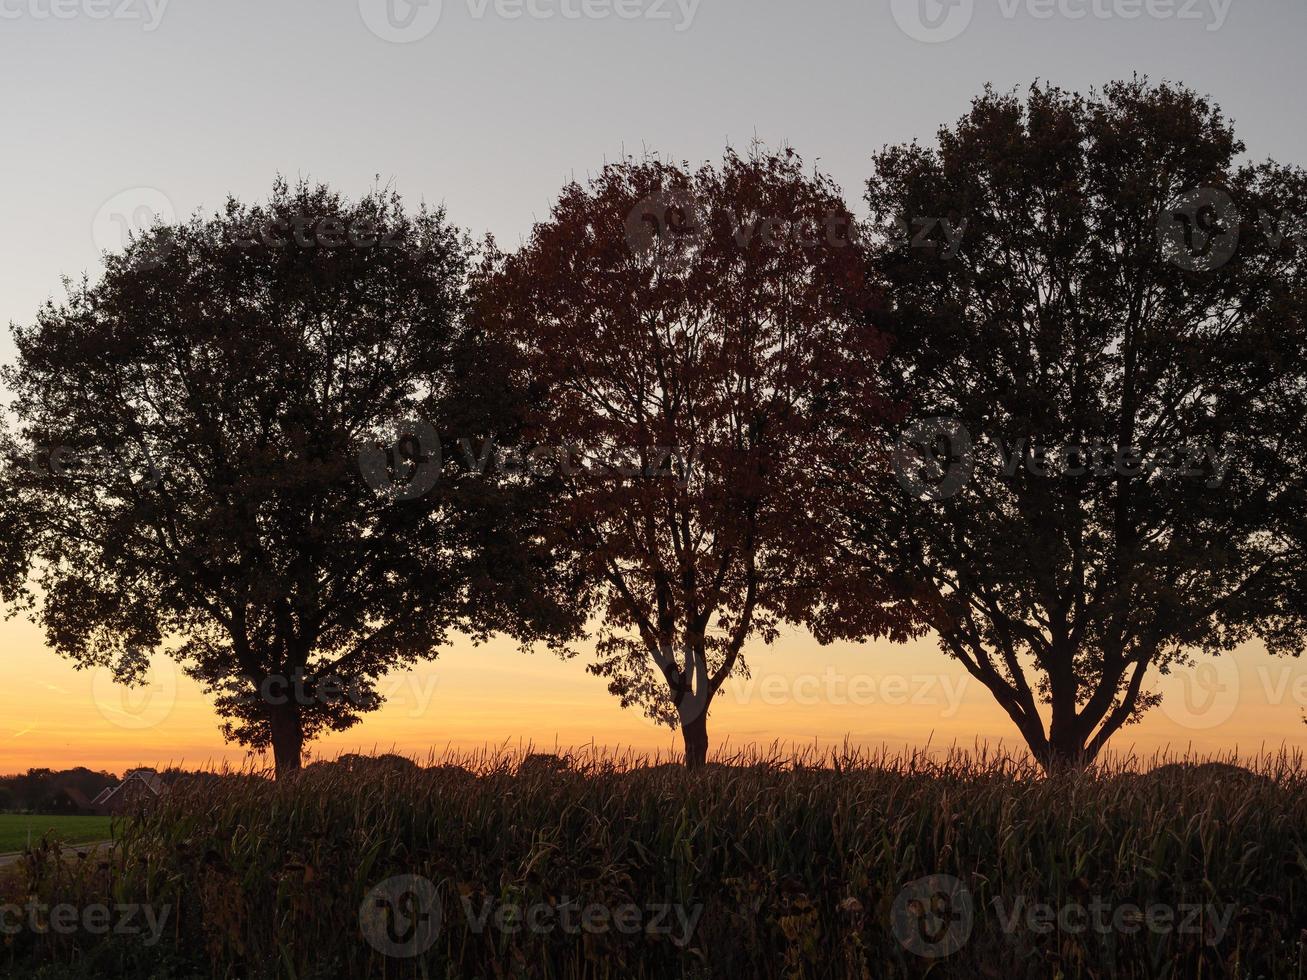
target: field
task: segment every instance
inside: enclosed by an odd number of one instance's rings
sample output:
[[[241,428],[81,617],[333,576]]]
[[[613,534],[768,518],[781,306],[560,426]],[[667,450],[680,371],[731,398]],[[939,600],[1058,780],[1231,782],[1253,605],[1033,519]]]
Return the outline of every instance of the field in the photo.
[[[38,860],[0,903],[26,895],[84,910],[109,901],[113,931],[21,932],[0,949],[0,974],[54,977],[461,977],[784,978],[981,977],[1303,977],[1307,904],[1307,776],[1299,759],[1267,758],[1253,771],[1182,766],[1147,774],[1109,770],[1045,780],[1023,763],[995,758],[877,759],[831,756],[821,760],[740,760],[692,774],[676,767],[530,759],[464,760],[421,768],[396,762],[316,767],[280,784],[250,775],[198,780],[123,827],[117,850],[94,861]]]
[[[29,840],[38,842],[45,833],[50,832],[53,838],[64,844],[75,844],[102,841],[111,838],[110,827],[111,818],[95,816],[36,816],[21,814],[0,814],[0,855],[20,851],[28,845]]]

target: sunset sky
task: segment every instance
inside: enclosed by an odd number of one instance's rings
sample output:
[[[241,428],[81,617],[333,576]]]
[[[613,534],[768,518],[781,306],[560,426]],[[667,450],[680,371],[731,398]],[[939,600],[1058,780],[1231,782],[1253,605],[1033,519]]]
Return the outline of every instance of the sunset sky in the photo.
[[[0,32],[0,130],[10,135],[0,159],[0,323],[29,322],[42,302],[62,294],[61,277],[98,276],[102,250],[120,247],[124,218],[153,213],[171,219],[219,207],[229,192],[249,201],[265,197],[277,173],[321,179],[352,195],[389,183],[411,202],[447,203],[452,221],[512,248],[570,178],[583,178],[609,160],[648,149],[697,163],[754,139],[793,146],[837,180],[857,206],[872,154],[886,143],[932,138],[937,125],[956,120],[987,81],[1003,89],[1041,78],[1075,90],[1142,70],[1210,93],[1233,119],[1252,156],[1307,163],[1307,130],[1296,117],[1307,72],[1299,49],[1307,31],[1307,6],[1299,0],[1171,4],[1171,15],[1132,16],[1124,3],[1083,4],[1085,16],[1043,16],[1044,4],[963,0],[948,37],[926,37],[903,16],[917,0],[712,0],[667,6],[672,18],[499,17],[494,6],[445,0],[421,37],[389,38],[373,17],[379,1],[194,4],[177,0],[140,6],[138,20],[88,17],[6,16]],[[1009,719],[928,639],[911,645],[821,646],[794,632],[750,654],[755,680],[729,686],[708,721],[713,743],[855,744],[869,748],[1017,741]],[[311,746],[319,755],[372,748],[412,753],[523,743],[673,749],[680,737],[620,708],[582,661],[560,662],[547,652],[523,657],[509,641],[478,648],[459,643],[424,668],[389,680],[389,704],[355,729]],[[163,661],[145,692],[128,692],[55,656],[30,622],[0,623],[0,771],[83,764],[118,771],[137,764],[194,766],[244,759],[240,748],[223,744],[210,704],[194,683]],[[1165,708],[1116,736],[1116,750],[1243,751],[1306,745],[1307,666],[1253,648],[1167,681]],[[0,361],[13,355],[5,336]]]
[[[773,647],[755,650],[752,679],[732,683],[713,705],[708,728],[716,745],[838,746],[845,740],[870,751],[974,745],[977,740],[1021,750],[1014,729],[983,688],[926,640],[902,647],[885,644],[820,646],[804,633],[788,633]],[[309,749],[320,758],[350,751],[396,751],[413,756],[533,743],[538,750],[595,745],[652,752],[676,750],[680,736],[620,707],[601,681],[585,672],[583,657],[565,663],[546,651],[524,656],[507,640],[478,648],[461,643],[419,670],[393,675],[382,687],[390,702],[352,731],[322,740]],[[223,743],[211,704],[195,684],[164,659],[157,660],[149,686],[135,691],[117,687],[106,673],[79,671],[45,648],[38,629],[13,620],[2,628],[11,681],[0,689],[0,772],[81,765],[118,771],[138,765],[195,767],[247,761],[243,749]],[[1205,660],[1155,686],[1167,694],[1163,707],[1117,735],[1113,748],[1149,756],[1160,750],[1207,754],[1307,746],[1307,662],[1273,659],[1252,645],[1224,661]]]

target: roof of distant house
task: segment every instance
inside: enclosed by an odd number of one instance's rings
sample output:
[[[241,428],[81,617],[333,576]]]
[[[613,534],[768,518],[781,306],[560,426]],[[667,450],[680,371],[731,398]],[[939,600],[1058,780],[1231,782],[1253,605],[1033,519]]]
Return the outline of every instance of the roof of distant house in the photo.
[[[164,790],[165,786],[161,778],[153,768],[140,768],[127,772],[124,777],[123,786],[133,779],[137,779],[143,782],[157,795],[161,794]]]
[[[63,791],[76,807],[82,810],[91,808],[91,802],[81,790],[76,787],[65,787]]]
[[[155,770],[150,768],[142,768],[128,771],[119,785],[105,790],[97,796],[91,805],[97,807],[108,807],[118,795],[126,790],[134,784],[143,785],[153,796],[158,797],[166,791],[166,787],[161,778]]]

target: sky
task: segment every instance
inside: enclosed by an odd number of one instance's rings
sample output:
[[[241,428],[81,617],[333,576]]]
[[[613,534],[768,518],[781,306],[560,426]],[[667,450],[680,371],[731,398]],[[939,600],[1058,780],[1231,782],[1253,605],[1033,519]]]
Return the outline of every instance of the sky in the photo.
[[[856,205],[874,152],[889,143],[932,138],[939,125],[955,121],[987,82],[1004,89],[1043,79],[1074,90],[1137,73],[1188,83],[1221,103],[1254,157],[1307,163],[1307,129],[1301,121],[1307,5],[1298,0],[588,0],[278,0],[0,0],[0,322],[28,323],[44,300],[62,295],[62,277],[98,276],[104,250],[120,248],[126,227],[218,208],[226,198],[263,199],[277,174],[323,180],[352,195],[388,183],[413,203],[445,204],[454,223],[511,247],[546,213],[560,186],[622,156],[651,151],[697,164],[752,141],[791,146],[838,181]],[[854,745],[872,749],[1016,742],[1008,719],[933,643],[819,646],[803,633],[786,633],[773,647],[752,651],[753,675],[714,705],[709,732],[717,744]],[[481,648],[457,642],[430,665],[388,679],[389,704],[358,727],[314,746],[321,755],[371,748],[417,754],[502,745],[674,748],[675,735],[620,707],[583,665],[496,641]],[[0,624],[0,773],[36,766],[240,763],[245,754],[221,741],[211,705],[195,685],[162,661],[144,691],[125,691],[95,673],[79,672],[48,649],[39,630],[19,617]],[[1217,753],[1306,746],[1307,665],[1272,659],[1256,645],[1165,679],[1163,707],[1116,737],[1117,750]],[[13,357],[6,333],[0,361]]]

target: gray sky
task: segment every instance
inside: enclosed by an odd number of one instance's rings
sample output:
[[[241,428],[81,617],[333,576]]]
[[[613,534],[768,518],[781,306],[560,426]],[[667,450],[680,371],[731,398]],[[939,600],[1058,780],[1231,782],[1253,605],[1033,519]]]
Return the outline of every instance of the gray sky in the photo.
[[[5,140],[0,159],[0,321],[27,321],[44,298],[61,293],[60,275],[98,274],[100,246],[114,244],[126,215],[215,208],[227,194],[261,199],[277,172],[326,180],[351,196],[369,188],[378,173],[411,201],[445,202],[455,222],[511,245],[544,213],[563,182],[644,147],[694,162],[718,156],[724,144],[789,143],[836,178],[856,202],[871,154],[885,143],[933,136],[936,126],[959,116],[987,80],[1003,88],[1043,78],[1073,89],[1138,72],[1188,83],[1223,104],[1254,156],[1307,163],[1302,110],[1307,4],[1297,0],[431,0],[421,7],[398,0],[0,0],[0,114]]]

